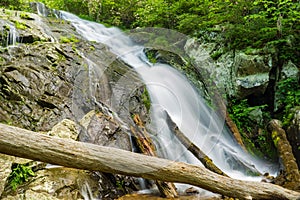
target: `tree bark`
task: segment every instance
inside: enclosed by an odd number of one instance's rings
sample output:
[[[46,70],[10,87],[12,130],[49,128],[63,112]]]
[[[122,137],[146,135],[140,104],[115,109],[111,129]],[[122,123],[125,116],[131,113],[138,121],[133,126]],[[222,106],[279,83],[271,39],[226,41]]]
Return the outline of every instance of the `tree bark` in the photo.
[[[277,149],[281,162],[283,166],[283,170],[279,176],[275,179],[275,183],[279,185],[281,185],[287,188],[300,191],[300,174],[298,168],[297,163],[292,151],[292,148],[286,136],[286,132],[282,128],[281,122],[278,120],[271,120],[268,125],[268,131],[272,134],[272,138],[275,146]]]
[[[217,173],[217,174],[229,177],[227,174],[226,174],[213,163],[212,159],[211,159],[198,147],[185,136],[184,133],[181,132],[176,124],[171,118],[168,113],[169,112],[166,112],[167,120],[167,122],[174,134],[183,145],[200,161],[205,167],[213,172]]]
[[[132,135],[134,136],[136,142],[139,149],[144,155],[153,156],[157,157],[156,149],[153,142],[152,142],[151,138],[146,130],[146,129],[143,124],[143,123],[138,114],[133,114],[133,119],[136,125],[135,127],[132,126],[130,127]],[[157,186],[162,196],[167,198],[171,198],[178,197],[178,192],[177,194],[176,188],[174,184],[169,182],[157,181],[156,179],[155,183]]]
[[[83,169],[141,177],[149,179],[158,180],[169,182],[173,182],[186,183],[200,187],[216,193],[222,194],[226,196],[236,197],[240,199],[290,199],[295,200],[300,198],[300,193],[267,183],[261,183],[237,180],[222,176],[212,172],[202,167],[192,165],[184,163],[171,161],[164,159],[142,155],[135,153],[113,148],[52,137],[11,126],[0,124],[0,153],[17,156],[73,168]]]

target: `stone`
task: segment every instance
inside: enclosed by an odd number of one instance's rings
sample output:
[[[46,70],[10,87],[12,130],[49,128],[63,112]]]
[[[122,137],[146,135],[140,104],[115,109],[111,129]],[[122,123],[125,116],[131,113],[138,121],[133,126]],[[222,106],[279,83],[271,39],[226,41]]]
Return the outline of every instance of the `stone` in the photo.
[[[186,41],[185,49],[186,53],[192,58],[195,65],[199,72],[204,74],[205,80],[203,81],[214,81],[217,86],[222,93],[234,98],[242,99],[250,95],[261,96],[266,90],[269,80],[269,73],[271,69],[271,57],[269,54],[249,55],[241,51],[232,52],[232,51],[223,52],[222,47],[219,47],[217,43],[212,42],[198,41],[194,39],[190,39]],[[217,51],[222,52],[220,56],[214,59],[212,57]]]
[[[261,108],[257,108],[249,112],[249,116],[248,114],[249,119],[253,121],[254,123],[255,121],[257,125],[260,125],[263,121],[263,114]]]
[[[296,65],[290,61],[288,63],[283,66],[281,73],[281,79],[284,79],[282,80],[289,78],[298,78],[300,76],[300,72]]]
[[[68,119],[64,119],[52,128],[52,130],[47,133],[48,135],[53,136],[54,136],[67,139],[77,140],[80,131],[78,126],[75,122]]]
[[[15,159],[15,157],[2,154],[0,154],[0,197],[4,190],[6,183],[7,179],[12,171],[11,168],[12,165]]]

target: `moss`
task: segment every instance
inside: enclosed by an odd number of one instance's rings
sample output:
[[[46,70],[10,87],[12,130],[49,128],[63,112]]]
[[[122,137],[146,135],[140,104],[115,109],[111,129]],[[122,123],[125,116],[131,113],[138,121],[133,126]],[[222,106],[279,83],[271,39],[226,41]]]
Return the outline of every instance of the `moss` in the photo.
[[[93,51],[95,51],[95,47],[94,46],[90,46],[90,50]]]
[[[68,43],[75,42],[76,43],[80,41],[73,35],[71,37],[61,36],[60,38],[60,42],[63,43]]]
[[[149,112],[151,106],[151,102],[149,94],[146,88],[147,87],[145,87],[141,97],[142,97],[143,104],[144,104],[148,112]]]
[[[154,64],[157,63],[156,54],[155,56],[156,52],[154,51],[150,51],[152,50],[148,51],[147,50],[146,55],[149,61],[150,62]]]
[[[28,13],[22,12],[21,14],[20,12],[20,17],[21,19],[32,20],[33,19]]]
[[[12,167],[12,171],[8,178],[9,185],[11,186],[13,190],[16,190],[18,186],[27,181],[28,181],[29,177],[33,176],[35,175],[31,168],[26,164],[14,164]]]
[[[211,53],[211,58],[215,60],[218,60],[216,59],[220,58],[220,56],[224,53],[221,51],[218,51],[214,52],[212,55]]]
[[[28,28],[25,23],[19,22],[20,21],[15,21],[14,23],[16,28],[22,30],[24,30]]]
[[[10,26],[6,24],[5,26],[4,24],[4,28],[6,31],[10,31]]]
[[[272,138],[273,142],[276,147],[278,146],[278,142],[280,139],[280,137],[279,137],[277,132],[275,131],[273,131],[272,134]]]

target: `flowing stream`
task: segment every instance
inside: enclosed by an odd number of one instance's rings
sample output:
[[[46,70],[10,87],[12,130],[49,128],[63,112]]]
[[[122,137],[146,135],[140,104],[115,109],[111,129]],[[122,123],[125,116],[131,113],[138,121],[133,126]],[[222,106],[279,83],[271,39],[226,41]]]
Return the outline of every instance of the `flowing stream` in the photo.
[[[167,111],[173,120],[184,134],[210,157],[219,168],[230,176],[237,179],[258,181],[262,180],[260,176],[253,176],[257,172],[263,174],[267,172],[274,175],[277,173],[278,168],[277,164],[270,163],[264,160],[254,157],[243,151],[231,136],[228,130],[224,124],[224,119],[220,119],[213,110],[208,107],[204,100],[190,83],[185,76],[169,65],[159,63],[151,64],[147,59],[143,51],[144,47],[133,42],[126,35],[116,28],[108,28],[103,25],[93,22],[83,20],[72,14],[61,11],[61,18],[70,21],[79,33],[88,40],[100,42],[106,44],[111,50],[115,54],[139,73],[147,87],[151,100],[151,122],[150,126],[154,131],[152,136],[157,146],[159,155],[169,159],[200,165],[202,164],[188,151],[180,143],[171,132],[166,121],[166,116],[165,111]]]

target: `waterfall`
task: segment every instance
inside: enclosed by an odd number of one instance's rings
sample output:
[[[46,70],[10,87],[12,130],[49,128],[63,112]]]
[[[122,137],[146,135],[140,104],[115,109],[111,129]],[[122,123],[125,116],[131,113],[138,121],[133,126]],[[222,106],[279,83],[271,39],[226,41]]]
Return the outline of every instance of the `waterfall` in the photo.
[[[139,73],[147,87],[152,102],[151,109],[151,122],[150,127],[153,131],[152,137],[157,146],[159,155],[169,159],[186,162],[198,165],[202,165],[190,152],[186,150],[172,133],[168,126],[166,119],[165,111],[167,111],[173,120],[184,134],[208,155],[219,168],[231,177],[238,179],[247,180],[260,181],[262,177],[250,175],[256,172],[263,174],[267,172],[274,175],[277,173],[278,167],[277,165],[250,155],[241,149],[232,137],[229,131],[224,123],[224,119],[220,119],[214,110],[207,106],[204,100],[185,76],[169,65],[160,63],[153,64],[149,63],[143,51],[144,47],[135,43],[127,36],[115,27],[109,28],[97,23],[83,20],[72,14],[62,11],[59,15],[64,19],[70,21],[79,33],[88,40],[95,41],[106,44],[111,50],[115,54]]]
[[[8,45],[7,46],[9,45],[16,46],[17,40],[19,35],[15,27],[16,26],[10,25],[10,30],[9,35],[7,41],[8,41]]]
[[[14,24],[8,23],[3,23],[0,19],[0,26],[1,24],[3,28],[2,31],[2,35],[7,35],[6,38],[3,38],[3,42],[4,41],[2,45],[6,47],[11,46],[16,46],[17,43],[19,38],[19,34]]]

